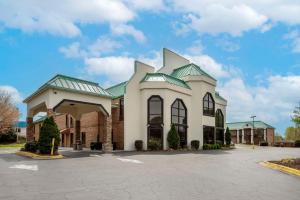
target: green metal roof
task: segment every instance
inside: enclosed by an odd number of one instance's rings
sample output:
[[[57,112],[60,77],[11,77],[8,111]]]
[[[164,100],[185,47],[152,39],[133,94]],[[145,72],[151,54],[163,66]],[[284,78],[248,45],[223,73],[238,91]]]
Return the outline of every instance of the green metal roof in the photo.
[[[215,92],[215,97],[219,99],[227,102],[227,100],[221,96],[220,95],[218,92]]]
[[[174,70],[171,75],[172,76],[176,78],[181,78],[189,75],[194,76],[204,75],[205,76],[210,78],[214,80],[217,80],[210,75],[204,71],[197,65],[193,63],[191,63],[186,65],[185,65]]]
[[[117,98],[118,98],[124,95],[125,91],[125,88],[128,81],[124,81],[126,82],[123,82],[108,88],[105,90],[107,91],[112,95],[114,99]]]
[[[242,129],[246,127],[252,128],[253,126],[253,121],[246,121],[244,122],[238,122],[226,123],[226,126],[231,130],[235,130]],[[254,127],[257,128],[273,128],[274,130],[274,127],[264,122],[260,121],[254,121]]]
[[[184,81],[169,75],[162,73],[147,73],[144,78],[143,78],[141,82],[167,82],[171,84],[179,86],[184,88],[191,89],[189,85],[185,82]]]
[[[98,96],[111,97],[110,93],[107,92],[107,91],[100,87],[98,83],[96,83],[67,76],[58,74],[37,90],[37,91],[23,101],[25,102],[33,96],[41,91],[46,88],[49,88],[63,90],[72,92],[88,94]]]

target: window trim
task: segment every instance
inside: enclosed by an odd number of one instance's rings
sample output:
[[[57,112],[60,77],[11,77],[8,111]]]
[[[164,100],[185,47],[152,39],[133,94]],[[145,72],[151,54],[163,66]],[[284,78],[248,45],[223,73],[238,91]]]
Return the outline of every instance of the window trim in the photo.
[[[171,105],[171,116],[170,120],[171,124],[174,124],[176,129],[179,135],[179,127],[183,127],[185,130],[185,142],[186,144],[184,145],[187,145],[188,129],[188,111],[186,106],[183,100],[179,98],[176,98]],[[178,108],[174,107],[176,110],[177,108],[178,115],[173,115],[173,105],[178,101],[179,103],[181,102],[183,106],[184,107],[186,120],[186,124],[180,123],[179,122],[180,116],[181,118],[180,113],[180,109],[178,104]],[[178,123],[173,123],[173,116],[176,116],[178,120]],[[180,142],[181,144],[181,140],[180,138]]]
[[[225,125],[224,121],[224,117],[223,113],[221,109],[217,109],[215,113],[215,127],[218,128],[223,128],[224,130],[224,125]],[[222,124],[221,125],[223,126],[217,126],[220,124],[217,124],[218,115],[217,117],[218,112],[219,112],[222,118]]]
[[[204,96],[202,100],[203,102],[202,108],[203,110],[203,115],[206,116],[214,117],[215,115],[215,101],[211,93],[209,92],[207,92]],[[208,98],[208,110],[209,111],[205,112],[207,110],[203,109],[205,108],[204,105],[207,100],[205,100],[205,98],[208,94],[209,97],[211,97],[213,105],[213,109],[211,113],[210,112],[210,108],[209,110],[210,106],[210,102]]]

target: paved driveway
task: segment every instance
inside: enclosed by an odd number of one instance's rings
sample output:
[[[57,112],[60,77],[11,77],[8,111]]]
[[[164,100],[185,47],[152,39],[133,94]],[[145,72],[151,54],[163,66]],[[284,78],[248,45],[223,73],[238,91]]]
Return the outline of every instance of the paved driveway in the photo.
[[[15,199],[25,199],[32,200],[53,199],[57,200],[66,199],[76,200],[101,199],[199,199],[236,199],[241,200],[252,199],[273,199],[299,200],[300,192],[300,178],[262,167],[258,162],[265,160],[293,157],[300,157],[300,149],[286,148],[273,148],[269,147],[253,149],[243,147],[234,150],[226,151],[203,151],[196,153],[135,153],[95,154],[91,153],[75,158],[40,161],[22,158],[13,154],[5,152],[0,153],[0,199],[6,200]]]

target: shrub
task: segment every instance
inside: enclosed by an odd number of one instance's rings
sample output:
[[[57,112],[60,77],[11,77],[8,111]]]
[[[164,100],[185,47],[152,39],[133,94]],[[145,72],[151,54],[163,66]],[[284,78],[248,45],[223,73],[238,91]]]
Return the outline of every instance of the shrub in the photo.
[[[203,146],[203,150],[210,150],[219,149],[222,147],[218,144],[204,144]]]
[[[17,136],[14,130],[12,129],[9,129],[5,130],[6,131],[0,133],[0,143],[11,143],[16,142],[17,138]]]
[[[300,140],[296,140],[294,144],[295,147],[300,147]]]
[[[139,151],[143,150],[143,141],[141,140],[136,140],[135,143],[135,147],[137,151]]]
[[[260,146],[268,146],[268,142],[264,141],[262,141],[261,143],[260,141]]]
[[[35,141],[31,141],[33,142],[27,142],[25,145],[25,151],[31,152],[35,153],[37,151],[38,147],[38,143]]]
[[[198,150],[200,145],[200,141],[198,140],[195,140],[191,141],[191,146],[193,150]]]
[[[41,154],[50,154],[52,145],[52,138],[56,139],[55,140],[54,147],[54,152],[57,153],[58,148],[60,141],[60,135],[59,130],[52,116],[51,118],[46,118],[43,123],[41,128],[40,129],[40,135],[38,143],[38,149],[39,149]]]
[[[225,135],[225,139],[226,145],[230,145],[231,143],[231,134],[228,127],[226,129]]]
[[[180,138],[174,124],[172,124],[171,127],[170,131],[169,131],[167,139],[169,147],[170,148],[174,149],[178,149],[180,142]]]
[[[160,150],[162,147],[160,139],[150,138],[148,144],[148,149],[151,150]]]

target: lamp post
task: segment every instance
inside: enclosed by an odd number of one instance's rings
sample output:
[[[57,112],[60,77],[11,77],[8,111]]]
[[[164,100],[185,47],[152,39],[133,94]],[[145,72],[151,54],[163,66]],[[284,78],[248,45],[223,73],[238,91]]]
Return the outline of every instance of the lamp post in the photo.
[[[252,141],[253,143],[253,150],[254,148],[254,132],[255,126],[254,122],[256,122],[254,120],[256,116],[254,115],[253,115],[249,118],[252,118],[253,124],[253,132],[252,130],[253,134],[251,137],[253,137]]]

